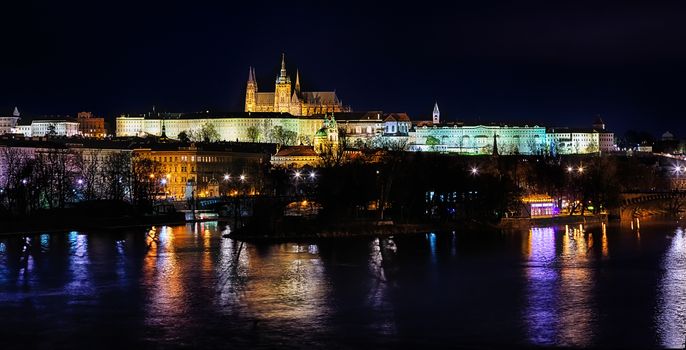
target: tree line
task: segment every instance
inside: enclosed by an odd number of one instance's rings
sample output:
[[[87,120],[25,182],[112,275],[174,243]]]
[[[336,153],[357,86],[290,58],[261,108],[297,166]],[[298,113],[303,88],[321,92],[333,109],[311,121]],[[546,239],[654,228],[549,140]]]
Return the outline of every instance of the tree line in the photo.
[[[78,150],[63,148],[31,149],[12,147],[2,147],[0,151],[0,156],[2,164],[0,176],[0,215],[7,216],[29,215],[43,209],[52,209],[65,208],[76,202],[98,200],[125,201],[142,210],[150,210],[155,196],[161,189],[160,179],[163,176],[159,162],[135,155],[127,151],[108,151],[96,149]]]

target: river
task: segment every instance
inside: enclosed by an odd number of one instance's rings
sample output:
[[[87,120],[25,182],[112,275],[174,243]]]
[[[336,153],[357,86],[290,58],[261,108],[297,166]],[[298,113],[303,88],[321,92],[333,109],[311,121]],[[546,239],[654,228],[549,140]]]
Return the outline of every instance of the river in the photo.
[[[23,236],[0,236],[0,344],[2,348],[63,347],[175,346],[250,348],[354,347],[435,346],[441,345],[489,348],[497,346],[634,347],[683,347],[686,336],[686,234],[679,222],[636,222],[629,225],[574,226],[503,232],[456,231],[378,238],[331,239],[304,243],[244,244],[222,237],[225,228],[213,222],[121,232],[77,232]]]

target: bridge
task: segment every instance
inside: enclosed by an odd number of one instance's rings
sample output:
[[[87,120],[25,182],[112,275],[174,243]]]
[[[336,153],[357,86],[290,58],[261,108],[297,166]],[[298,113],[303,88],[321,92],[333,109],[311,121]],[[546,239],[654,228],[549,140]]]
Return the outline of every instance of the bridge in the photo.
[[[651,209],[671,211],[675,213],[682,211],[683,204],[681,199],[686,199],[686,191],[683,190],[679,191],[665,191],[643,192],[632,192],[622,193],[622,200],[618,209],[621,222],[630,220],[637,215],[640,209]],[[665,209],[665,202],[667,205]]]

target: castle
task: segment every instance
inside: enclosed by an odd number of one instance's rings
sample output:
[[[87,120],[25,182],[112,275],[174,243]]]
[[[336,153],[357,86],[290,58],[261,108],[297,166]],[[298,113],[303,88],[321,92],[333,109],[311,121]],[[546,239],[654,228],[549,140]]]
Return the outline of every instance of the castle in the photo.
[[[258,88],[255,76],[255,72],[254,68],[250,67],[246,90],[245,105],[245,112],[272,112],[289,113],[295,116],[308,116],[316,114],[321,114],[339,112],[350,112],[350,108],[344,106],[334,91],[307,92],[301,91],[300,84],[299,73],[297,70],[294,88],[290,78],[287,74],[285,66],[285,55],[282,55],[281,70],[275,81],[275,88],[274,92],[258,92]]]

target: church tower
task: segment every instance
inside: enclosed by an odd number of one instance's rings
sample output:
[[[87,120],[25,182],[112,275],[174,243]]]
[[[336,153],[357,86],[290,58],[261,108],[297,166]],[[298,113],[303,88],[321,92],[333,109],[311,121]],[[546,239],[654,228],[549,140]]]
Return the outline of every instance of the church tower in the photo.
[[[437,102],[436,101],[434,107],[433,112],[433,116],[432,120],[433,124],[440,124],[440,113],[439,108],[437,104]]]
[[[286,113],[290,112],[291,88],[291,82],[290,77],[288,77],[286,73],[285,62],[285,54],[282,54],[282,58],[280,74],[277,78],[276,82],[274,100],[274,112],[279,112]]]
[[[256,96],[258,89],[257,84],[255,78],[254,68],[250,67],[249,70],[249,75],[246,88],[245,108],[245,112],[256,112]]]

